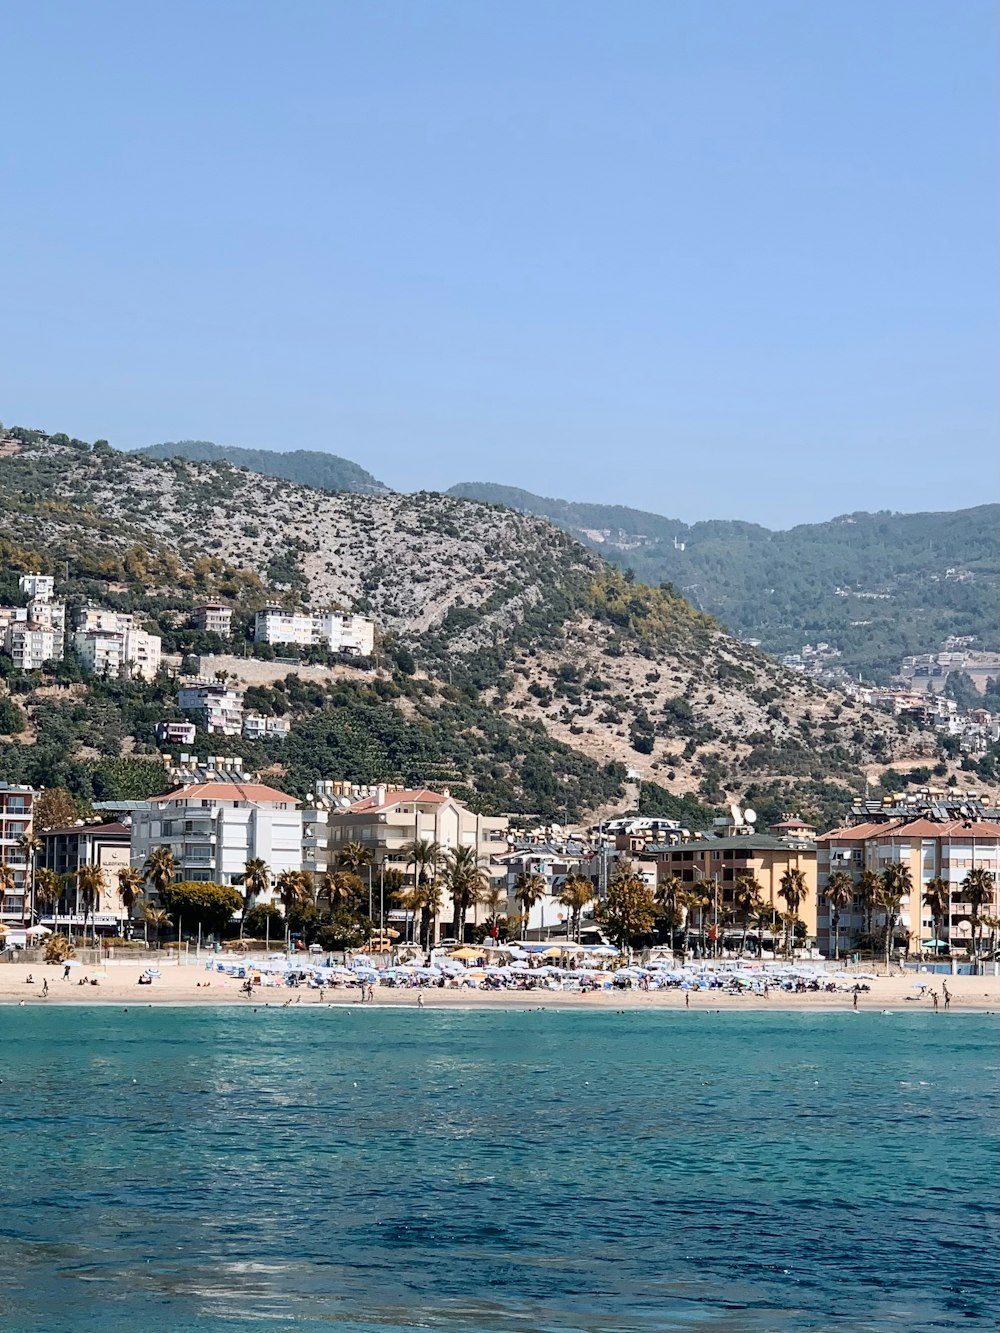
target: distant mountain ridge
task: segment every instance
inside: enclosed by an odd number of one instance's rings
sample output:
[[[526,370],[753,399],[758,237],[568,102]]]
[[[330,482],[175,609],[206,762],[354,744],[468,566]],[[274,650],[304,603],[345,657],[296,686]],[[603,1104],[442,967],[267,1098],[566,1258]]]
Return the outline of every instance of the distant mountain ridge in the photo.
[[[286,452],[218,445],[208,441],[184,440],[157,444],[135,451],[152,459],[165,460],[180,458],[196,462],[224,462],[269,476],[286,479],[324,491],[369,494],[387,493],[390,489],[358,464],[330,453],[312,450],[295,450]]]
[[[997,648],[996,603],[1000,590],[999,505],[987,504],[955,512],[909,514],[860,512],[776,532],[748,522],[715,520],[692,524],[624,506],[569,502],[491,483],[460,483],[449,494],[548,518],[647,583],[671,582],[695,604],[744,637],[754,637],[771,653],[797,652],[803,644],[824,641],[840,652],[844,668],[885,682],[904,654],[934,651],[948,635],[974,637],[982,648]]]

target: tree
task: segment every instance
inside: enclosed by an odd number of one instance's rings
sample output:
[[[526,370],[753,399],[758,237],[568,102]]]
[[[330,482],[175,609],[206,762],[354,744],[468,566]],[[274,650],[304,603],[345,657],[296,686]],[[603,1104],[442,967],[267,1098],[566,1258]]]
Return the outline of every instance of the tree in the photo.
[[[652,892],[642,879],[633,874],[617,874],[609,887],[606,900],[601,905],[601,918],[613,940],[622,950],[650,935],[654,925],[656,914],[656,903]]]
[[[41,840],[34,832],[26,831],[17,840],[18,847],[25,859],[28,876],[27,895],[29,923],[33,923],[36,885],[37,858],[43,849],[43,844]]]
[[[948,919],[950,912],[950,893],[948,884],[942,877],[934,877],[925,886],[922,901],[931,914],[933,935],[935,940],[942,940],[944,932],[944,926]]]
[[[275,882],[275,887],[278,898],[282,905],[286,923],[288,923],[293,909],[311,900],[308,888],[303,879],[300,871],[286,870],[280,873]]]
[[[88,914],[93,916],[99,903],[104,884],[103,872],[100,866],[85,863],[76,870],[76,883],[78,898],[83,908],[83,925],[85,937]],[[96,941],[96,921],[93,921],[93,932]]]
[[[247,910],[243,922],[243,932],[252,939],[264,940],[277,939],[283,934],[285,923],[281,912],[271,904],[258,903]]]
[[[144,879],[152,886],[154,893],[165,903],[169,888],[179,870],[178,864],[169,847],[161,846],[150,853],[143,866]]]
[[[595,897],[594,885],[586,876],[579,874],[570,874],[563,882],[559,898],[559,902],[571,911],[570,928],[573,938],[579,943],[582,914],[584,909]]]
[[[361,868],[371,865],[373,858],[372,851],[359,841],[349,841],[343,845],[338,854],[338,863],[343,869],[357,873]]]
[[[400,851],[408,868],[412,866],[414,883],[419,884],[435,876],[442,860],[443,850],[436,841],[416,839],[406,844]]]
[[[779,883],[779,895],[784,901],[793,922],[786,932],[786,955],[792,957],[792,941],[800,907],[808,892],[805,874],[800,868],[790,867],[781,877]]]
[[[147,930],[152,927],[154,934],[154,942],[158,945],[160,933],[172,923],[172,917],[163,907],[147,902],[143,909],[143,920]]]
[[[858,884],[858,888],[864,909],[864,934],[871,936],[874,926],[874,915],[877,897],[881,886],[881,881],[878,873],[867,868],[861,873]]]
[[[883,935],[884,961],[888,969],[896,923],[899,917],[903,897],[910,893],[912,888],[912,879],[909,867],[901,864],[887,866],[879,878],[879,886],[875,898],[875,909],[884,915]]]
[[[50,868],[42,867],[37,871],[35,889],[36,901],[52,911],[54,917],[56,907],[64,891],[64,884],[62,878]]]
[[[685,888],[684,883],[678,875],[672,875],[658,882],[654,897],[656,902],[662,907],[671,933],[671,943],[675,932],[682,922],[682,908],[680,904],[680,900]]]
[[[761,886],[754,876],[748,873],[740,873],[734,882],[733,895],[734,909],[743,920],[743,931],[740,950],[741,958],[745,952],[747,936],[750,922],[763,903]]]
[[[257,899],[267,892],[270,886],[270,870],[263,858],[255,857],[247,860],[244,865],[243,880],[245,892],[245,901],[248,906],[253,905]]]
[[[15,887],[15,879],[13,871],[6,863],[0,861],[0,906],[2,906],[5,896],[12,893]]]
[[[521,939],[525,938],[527,930],[527,925],[533,906],[544,897],[546,890],[546,881],[542,875],[536,872],[522,872],[515,878],[514,895],[522,910],[523,920],[521,931]]]
[[[222,936],[233,916],[242,910],[243,898],[236,888],[211,882],[185,881],[170,886],[167,892],[167,905],[180,930],[187,924],[188,929],[201,927],[204,932]]]
[[[126,937],[131,938],[131,922],[134,906],[143,892],[144,882],[141,872],[135,866],[128,866],[120,869],[117,876],[120,895],[126,912]]]
[[[320,881],[319,896],[329,901],[332,914],[336,915],[339,911],[353,909],[360,901],[364,888],[362,880],[355,873],[345,870],[328,871],[323,874]]]
[[[433,942],[435,921],[440,911],[442,896],[436,878],[443,856],[443,848],[435,841],[417,839],[402,847],[402,855],[408,868],[413,867],[414,887],[411,910],[420,911],[421,927],[420,933],[423,947],[429,950]]]
[[[32,814],[32,823],[36,831],[43,832],[56,828],[63,828],[73,825],[80,817],[75,803],[69,791],[60,787],[51,787],[42,792],[33,803]]]
[[[845,871],[834,871],[829,874],[825,897],[831,911],[831,921],[834,937],[835,959],[839,959],[839,945],[840,921],[842,912],[852,904],[854,892],[854,882],[852,874]]]
[[[986,906],[993,906],[996,899],[994,874],[981,866],[970,870],[963,880],[961,889],[963,900],[969,903],[971,908],[970,920],[971,926],[970,957],[975,961],[978,957],[982,910]]]
[[[489,877],[474,846],[460,846],[446,853],[444,861],[444,885],[452,898],[454,911],[453,920],[454,936],[461,942],[464,938],[465,925],[468,910],[479,902],[489,883]]]

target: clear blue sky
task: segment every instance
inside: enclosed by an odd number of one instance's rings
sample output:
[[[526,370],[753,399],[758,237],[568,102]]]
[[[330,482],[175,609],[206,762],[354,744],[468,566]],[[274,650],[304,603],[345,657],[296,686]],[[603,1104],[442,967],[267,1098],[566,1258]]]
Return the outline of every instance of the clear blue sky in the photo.
[[[444,488],[458,480],[496,480],[570,498],[626,503],[683,518],[744,517],[779,527],[859,508],[953,508],[995,498],[997,399],[996,15],[993,0],[415,0],[40,3],[6,6],[0,172],[0,419],[128,446],[192,437],[257,447],[325,449],[357,460],[397,489]]]

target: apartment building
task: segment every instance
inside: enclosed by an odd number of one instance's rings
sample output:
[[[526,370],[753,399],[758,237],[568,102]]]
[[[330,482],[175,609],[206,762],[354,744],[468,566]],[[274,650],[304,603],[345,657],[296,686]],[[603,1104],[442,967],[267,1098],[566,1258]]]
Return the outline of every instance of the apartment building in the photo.
[[[26,922],[30,906],[31,870],[27,858],[19,845],[20,838],[31,830],[33,803],[39,793],[29,786],[13,785],[0,781],[0,863],[5,864],[12,873],[13,885],[5,891],[0,902],[0,920],[7,922]]]
[[[35,915],[39,923],[58,930],[94,928],[100,933],[120,934],[129,916],[122,901],[117,873],[130,864],[131,829],[123,823],[117,822],[71,826],[44,831],[39,838],[43,846],[37,864],[67,878],[65,891],[57,904],[38,908]],[[70,878],[83,865],[95,865],[101,868],[102,887],[93,911],[85,914],[75,884]]]
[[[3,637],[4,650],[12,659],[16,668],[25,671],[37,670],[46,662],[62,655],[56,653],[53,629],[27,619],[14,619],[6,627]]]
[[[160,636],[147,633],[138,626],[134,616],[101,608],[85,607],[78,613],[74,636],[74,646],[85,672],[98,675],[154,678],[160,666],[162,643]]]
[[[249,714],[244,717],[242,730],[243,738],[251,740],[260,740],[273,739],[284,740],[291,731],[291,723],[286,718]]]
[[[181,711],[195,716],[209,733],[230,736],[240,736],[243,728],[243,693],[216,681],[197,681],[181,686],[177,694],[177,704]]]
[[[760,885],[764,903],[780,914],[788,909],[780,894],[782,876],[790,870],[801,870],[805,879],[806,895],[798,909],[798,917],[805,927],[807,939],[815,938],[817,930],[817,848],[813,839],[747,832],[722,837],[704,836],[678,842],[666,850],[646,853],[657,862],[659,880],[675,876],[692,889],[698,886],[712,899],[717,889],[720,915],[733,911],[735,882],[743,875],[751,875]]]
[[[270,606],[256,613],[254,629],[254,641],[272,644],[291,644],[302,647],[319,646],[333,651],[359,656],[369,656],[374,650],[374,622],[365,618],[337,612],[310,613],[289,611],[283,608]]]
[[[18,582],[21,593],[29,600],[51,600],[54,595],[54,576],[34,573],[20,575]]]
[[[224,773],[219,780],[189,782],[150,800],[132,811],[131,862],[141,867],[151,852],[159,847],[168,847],[178,863],[178,880],[215,882],[228,885],[241,884],[246,860],[260,858],[268,864],[272,879],[284,871],[301,869],[303,818],[295,797],[253,780],[230,780]]]
[[[231,634],[232,610],[226,605],[219,603],[205,603],[196,608],[194,615],[194,623],[196,628],[205,632],[215,634],[223,638],[229,638]]]
[[[915,891],[903,897],[895,945],[915,951],[928,946],[937,938],[954,949],[967,949],[971,936],[971,904],[966,900],[962,885],[971,869],[987,869],[997,878],[1000,871],[1000,823],[975,814],[955,817],[944,809],[935,814],[921,813],[898,818],[866,820],[826,833],[817,838],[818,906],[818,945],[823,952],[834,952],[832,913],[824,895],[832,873],[842,871],[852,875],[856,889],[851,906],[841,910],[839,928],[842,950],[866,928],[866,906],[857,885],[864,871],[879,873],[894,865],[907,867]],[[928,883],[934,878],[942,878],[950,888],[950,908],[947,922],[935,924],[922,900]],[[1000,916],[997,898],[991,907],[982,908],[980,916]]]
[[[462,803],[447,792],[379,786],[364,790],[344,784],[317,784],[317,794],[307,805],[304,824],[303,865],[319,873],[336,866],[340,850],[346,842],[359,842],[372,852],[374,871],[396,869],[412,878],[413,868],[407,864],[403,849],[409,843],[422,840],[436,842],[445,852],[460,846],[474,847],[485,868],[502,884],[506,869],[493,863],[494,855],[507,850],[507,817],[477,815]]]
[[[194,723],[164,720],[157,723],[155,730],[157,743],[173,746],[194,744],[196,737],[196,727]]]

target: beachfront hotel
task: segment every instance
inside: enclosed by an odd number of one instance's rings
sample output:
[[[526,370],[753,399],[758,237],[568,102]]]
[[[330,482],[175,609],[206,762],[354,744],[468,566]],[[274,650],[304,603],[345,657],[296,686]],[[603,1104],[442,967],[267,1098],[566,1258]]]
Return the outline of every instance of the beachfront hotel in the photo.
[[[61,930],[91,926],[98,931],[120,934],[129,915],[123,904],[117,877],[119,871],[130,864],[130,829],[125,823],[113,822],[85,825],[78,824],[47,830],[38,836],[43,848],[38,857],[39,868],[48,868],[64,879],[64,889],[58,903],[36,908],[36,921],[52,929]],[[73,878],[82,866],[98,866],[101,871],[101,892],[91,911],[85,913]]]
[[[11,883],[4,892],[0,904],[0,920],[7,923],[24,923],[29,909],[30,881],[30,869],[27,858],[20,844],[20,839],[31,830],[33,802],[39,793],[31,787],[0,782],[0,862],[11,871]]]

